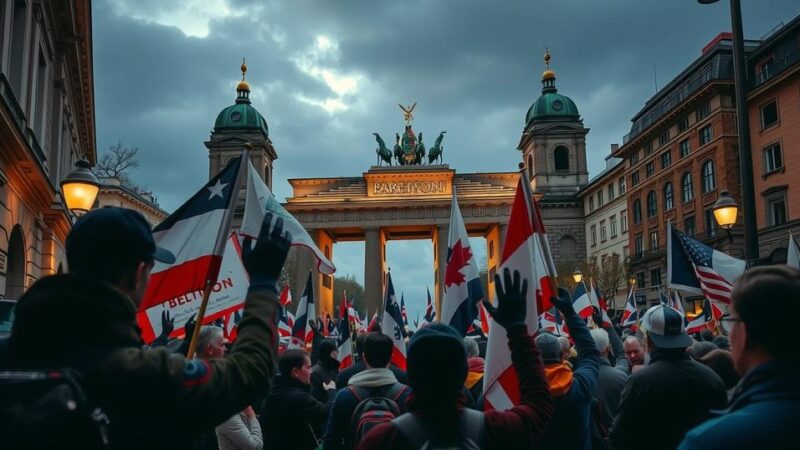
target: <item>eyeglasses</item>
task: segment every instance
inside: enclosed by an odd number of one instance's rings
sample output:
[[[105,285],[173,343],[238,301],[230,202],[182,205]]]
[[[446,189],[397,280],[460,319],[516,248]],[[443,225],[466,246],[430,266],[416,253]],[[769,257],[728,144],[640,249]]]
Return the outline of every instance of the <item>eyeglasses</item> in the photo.
[[[719,319],[720,325],[724,329],[726,333],[730,333],[734,323],[737,322],[743,322],[743,320],[732,316],[728,313],[724,313]]]

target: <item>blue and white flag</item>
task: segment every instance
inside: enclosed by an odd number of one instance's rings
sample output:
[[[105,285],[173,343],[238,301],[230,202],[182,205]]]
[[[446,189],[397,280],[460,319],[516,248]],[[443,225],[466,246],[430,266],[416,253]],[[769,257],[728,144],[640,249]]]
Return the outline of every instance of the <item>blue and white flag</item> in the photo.
[[[442,322],[452,326],[465,336],[469,327],[477,317],[477,304],[484,296],[480,282],[476,260],[473,254],[460,210],[458,205],[456,191],[454,187],[452,195],[448,242],[447,260],[444,277],[444,295],[441,307],[442,311]]]
[[[746,269],[746,261],[734,258],[682,233],[668,223],[667,244],[667,283],[670,288],[675,288],[704,295],[709,300],[725,303],[729,303],[733,284],[737,278],[743,274]]]

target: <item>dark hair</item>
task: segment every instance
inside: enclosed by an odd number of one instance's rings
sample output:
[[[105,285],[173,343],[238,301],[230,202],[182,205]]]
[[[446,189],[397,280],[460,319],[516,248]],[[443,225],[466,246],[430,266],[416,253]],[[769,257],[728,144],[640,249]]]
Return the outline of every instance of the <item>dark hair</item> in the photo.
[[[382,333],[371,332],[366,334],[364,341],[364,358],[371,368],[384,368],[390,363],[393,347],[393,343],[392,339]]]
[[[700,337],[703,341],[712,342],[714,338],[714,335],[712,331],[708,329],[707,329],[700,331]]]
[[[718,336],[714,338],[713,342],[719,349],[726,350],[730,350],[730,343],[728,337],[724,336]]]
[[[278,363],[279,371],[283,376],[289,376],[293,368],[300,368],[304,366],[306,359],[310,359],[308,355],[303,349],[292,349],[284,352],[281,356]]]
[[[717,349],[716,345],[710,342],[706,341],[695,341],[690,347],[689,345],[688,351],[692,358],[698,361],[710,352]]]
[[[323,339],[317,344],[318,348],[318,358],[330,358],[332,352],[337,350],[338,348],[336,341],[329,339]]]
[[[733,388],[738,382],[740,378],[735,369],[731,352],[719,349],[715,349],[710,352],[701,358],[700,361],[715,372],[723,381],[727,389]]]
[[[757,348],[777,359],[792,361],[800,357],[800,350],[793,340],[785,337],[783,331],[794,329],[796,321],[794,315],[785,313],[793,310],[800,299],[800,270],[784,265],[754,267],[748,270],[737,280],[732,295],[733,308],[745,327],[747,333],[746,348]]]
[[[363,358],[364,350],[364,345],[366,337],[368,333],[360,333],[356,335],[355,342],[356,350]]]

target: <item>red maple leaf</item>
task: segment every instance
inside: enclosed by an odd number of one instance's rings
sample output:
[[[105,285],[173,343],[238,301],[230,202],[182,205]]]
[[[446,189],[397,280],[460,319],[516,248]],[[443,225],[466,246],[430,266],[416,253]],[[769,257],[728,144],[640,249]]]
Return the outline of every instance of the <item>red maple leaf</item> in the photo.
[[[467,265],[472,256],[471,249],[468,247],[463,247],[461,240],[458,240],[452,249],[451,254],[447,263],[445,271],[445,287],[461,284],[465,281],[465,277],[463,273],[461,273],[461,269]]]

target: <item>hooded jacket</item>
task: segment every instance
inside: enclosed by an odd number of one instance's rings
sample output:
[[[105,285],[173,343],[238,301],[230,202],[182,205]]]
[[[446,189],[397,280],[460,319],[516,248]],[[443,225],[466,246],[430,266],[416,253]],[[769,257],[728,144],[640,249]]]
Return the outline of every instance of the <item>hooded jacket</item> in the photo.
[[[730,405],[726,410],[716,412],[715,417],[688,432],[679,450],[751,448],[775,449],[782,448],[800,448],[800,429],[797,425],[797,419],[800,415],[800,367],[795,361],[794,365],[775,363],[763,364],[751,370],[740,382],[737,387]]]
[[[317,361],[316,365],[313,366],[311,376],[311,394],[319,401],[324,402],[327,398],[323,385],[331,381],[336,382],[338,377],[340,362],[337,360],[330,357],[330,355],[326,355],[320,357]],[[342,387],[337,385],[337,388]]]
[[[618,412],[610,436],[612,444],[616,450],[636,449],[675,449],[689,430],[711,417],[710,410],[724,408],[727,402],[725,385],[716,373],[702,364],[693,360],[686,352],[680,349],[668,350],[656,350],[650,354],[650,363],[631,375],[622,393]],[[654,424],[669,424],[669,426],[658,426],[658,432],[654,434]]]
[[[599,353],[584,321],[580,316],[574,314],[564,318],[577,348],[577,356],[573,371],[566,363],[545,365],[545,373],[555,407],[555,413],[537,448],[548,449],[591,449],[590,423],[591,402],[597,381],[599,370]]]
[[[324,426],[329,412],[333,402],[336,391],[332,389],[326,392],[326,402],[320,402],[311,395],[309,386],[290,376],[278,375],[264,402],[262,415],[259,419],[264,439],[264,448],[275,450],[308,450],[318,448],[315,438],[321,440],[323,436]]]
[[[136,320],[136,308],[131,299],[112,286],[93,278],[72,274],[49,276],[38,281],[20,298],[16,308],[16,318],[9,341],[9,365],[12,370],[36,370],[64,367],[77,367],[84,375],[82,385],[89,399],[99,405],[110,418],[110,440],[113,448],[180,448],[198,434],[223,422],[246,407],[254,399],[265,394],[273,376],[276,341],[275,316],[279,306],[275,295],[267,291],[250,292],[246,298],[243,317],[239,325],[238,338],[227,357],[210,361],[190,360],[165,348],[143,349]]]
[[[523,325],[508,330],[509,345],[512,361],[518,375],[522,401],[511,409],[506,411],[485,411],[484,416],[483,441],[480,447],[485,450],[502,449],[534,449],[553,412],[553,406],[543,371],[543,365],[533,340]],[[429,426],[436,427],[443,423],[457,423],[465,402],[463,393],[447,402],[440,398],[420,396],[418,392],[412,392],[406,404],[408,411],[417,415]],[[404,450],[413,448],[392,424],[384,424],[372,429],[357,448],[364,450]]]

